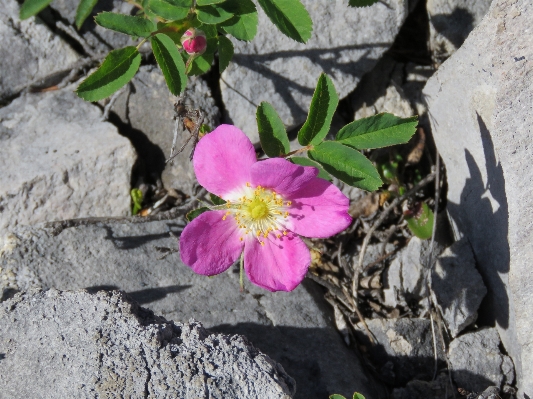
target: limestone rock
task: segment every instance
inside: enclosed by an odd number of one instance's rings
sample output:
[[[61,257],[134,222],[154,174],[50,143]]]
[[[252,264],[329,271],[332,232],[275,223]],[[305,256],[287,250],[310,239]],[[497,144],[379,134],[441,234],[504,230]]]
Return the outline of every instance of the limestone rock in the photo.
[[[177,240],[169,235],[169,230],[178,234],[185,224],[183,217],[174,220],[133,224],[114,222],[86,224],[65,229],[56,236],[57,231],[36,226],[18,228],[0,242],[0,267],[11,276],[11,284],[5,290],[27,290],[33,287],[47,288],[52,287],[63,290],[86,288],[92,292],[104,289],[120,289],[126,291],[131,298],[169,320],[182,321],[194,317],[212,332],[245,335],[256,347],[281,364],[288,374],[295,378],[298,389],[295,398],[326,397],[334,391],[347,396],[353,394],[354,386],[369,399],[380,397],[373,392],[379,387],[367,377],[356,354],[348,350],[335,329],[331,313],[319,287],[308,281],[290,293],[271,293],[245,282],[245,292],[240,293],[238,268],[231,268],[223,274],[210,278],[196,274],[180,262],[177,252],[162,259],[155,247],[177,248]]]
[[[2,39],[0,43],[0,100],[4,100],[17,93],[30,83],[37,83],[53,74],[68,71],[69,67],[80,57],[69,45],[56,35],[38,18],[33,17],[22,22],[19,18],[19,4],[14,0],[3,0],[0,9],[0,35]]]
[[[382,1],[370,7],[352,8],[345,2],[335,1],[319,2],[312,0],[302,0],[313,21],[313,35],[306,44],[300,44],[286,37],[277,30],[259,7],[259,22],[257,35],[251,43],[234,41],[235,55],[227,70],[222,74],[221,85],[222,96],[229,117],[233,123],[247,133],[253,142],[259,142],[255,118],[256,108],[263,100],[272,104],[289,129],[305,121],[312,95],[320,74],[325,71],[333,80],[340,98],[346,97],[357,85],[363,74],[369,71],[380,57],[392,44],[407,15],[408,2],[404,0]]]
[[[193,187],[196,182],[193,168],[189,158],[191,152],[192,144],[188,145],[183,152],[174,159],[173,165],[163,163],[169,157],[172,144],[174,127],[174,109],[173,105],[176,101],[176,97],[170,94],[160,69],[153,66],[142,66],[131,82],[132,88],[122,93],[118,98],[112,110],[120,117],[121,129],[128,130],[133,137],[132,141],[138,142],[137,149],[140,157],[144,160],[147,174],[154,173],[162,179],[163,185],[167,188],[179,189],[189,195],[193,194]],[[186,101],[193,109],[200,108],[204,115],[204,123],[213,128],[217,127],[219,123],[219,111],[215,103],[210,90],[205,81],[200,78],[193,77],[188,79],[188,84],[185,94]],[[177,149],[181,147],[189,137],[189,132],[183,132],[178,136]]]
[[[489,9],[492,0],[428,0],[426,5],[429,17],[430,35],[430,47],[433,54],[433,58],[437,63],[441,63],[459,48],[472,30],[479,24]]]
[[[441,66],[425,87],[424,92],[428,103],[435,142],[447,168],[448,184],[448,211],[453,220],[456,237],[468,236],[488,293],[479,312],[482,324],[497,326],[505,348],[515,362],[520,398],[525,393],[533,398],[533,313],[533,271],[531,267],[533,232],[532,226],[533,214],[533,174],[530,166],[533,159],[533,147],[531,143],[533,120],[533,36],[524,34],[533,19],[533,7],[528,0],[512,1],[498,0],[493,2],[489,11],[481,23],[468,37],[461,48]]]
[[[41,397],[70,397],[87,398],[92,397],[223,398],[291,398],[295,390],[294,380],[286,374],[282,367],[252,346],[244,337],[209,333],[198,323],[193,320],[183,324],[169,322],[132,302],[120,292],[90,294],[85,291],[69,292],[49,291],[16,296],[0,305],[0,375],[0,397],[19,398],[33,397],[37,391]]]
[[[455,337],[465,328],[477,320],[477,311],[481,302],[487,291],[482,279],[475,267],[475,260],[469,243],[465,237],[448,248],[439,256],[431,274],[431,292],[433,301],[439,309],[451,335]]]
[[[377,340],[377,344],[371,344],[361,323],[357,323],[360,330],[356,333],[358,341],[365,345],[371,359],[385,381],[393,386],[405,385],[409,381],[416,378],[423,380],[432,378],[434,367],[433,341],[430,320],[411,318],[413,319],[405,318],[401,319],[367,319],[366,323],[373,336]],[[439,364],[443,366],[444,356],[442,346],[437,335],[437,345]]]
[[[450,343],[448,354],[448,358],[452,372],[453,379],[458,387],[471,391],[482,391],[488,386],[493,385],[500,388],[504,383],[511,384],[514,379],[514,369],[512,361],[508,356],[502,354],[499,348],[500,340],[496,328],[487,328],[475,332],[467,333],[457,338]]]
[[[113,49],[122,48],[127,46],[136,45],[138,41],[134,42],[129,35],[123,34],[112,30],[106,29],[96,24],[94,20],[94,16],[99,13],[104,11],[130,15],[135,15],[137,8],[130,3],[119,0],[101,1],[97,2],[90,16],[86,19],[79,32],[80,35],[86,43],[88,48],[95,53],[106,53]],[[76,12],[79,2],[78,0],[54,0],[49,6],[61,15],[62,18],[75,27],[75,20]]]
[[[70,87],[59,91],[24,95],[0,110],[0,190],[0,231],[21,224],[29,224],[46,221],[93,216],[127,216],[130,212],[130,184],[131,172],[136,156],[130,142],[119,134],[113,125],[101,121],[102,113],[97,107],[78,98]]]

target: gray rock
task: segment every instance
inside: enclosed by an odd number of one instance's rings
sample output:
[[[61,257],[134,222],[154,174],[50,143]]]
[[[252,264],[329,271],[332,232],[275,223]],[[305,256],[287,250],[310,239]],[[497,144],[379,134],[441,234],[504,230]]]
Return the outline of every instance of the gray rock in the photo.
[[[429,252],[430,241],[412,237],[406,247],[400,251],[383,275],[384,281],[384,294],[385,304],[392,307],[396,307],[400,302],[398,301],[399,297],[410,302],[417,302],[427,297],[429,278],[428,272]],[[442,245],[435,241],[433,249],[433,261],[442,250]]]
[[[59,91],[37,94],[30,94],[19,97],[8,106],[0,109],[0,196],[0,231],[21,224],[30,224],[38,222],[90,216],[124,216],[130,214],[130,177],[136,155],[129,141],[118,134],[117,129],[112,125],[101,121],[102,113],[97,107],[78,98],[70,87]]]
[[[514,369],[512,361],[508,356],[502,354],[499,348],[500,340],[497,330],[494,328],[487,328],[474,332],[465,334],[457,338],[450,343],[448,354],[448,358],[453,379],[458,387],[471,391],[482,391],[490,385],[501,387],[505,383],[511,384],[514,379]]]
[[[172,188],[179,189],[189,195],[193,194],[193,187],[196,183],[194,172],[189,157],[192,147],[190,143],[180,155],[175,158],[173,165],[163,163],[169,157],[172,144],[174,127],[174,109],[173,105],[176,101],[176,97],[169,93],[165,80],[159,68],[152,66],[143,66],[132,80],[130,88],[119,96],[113,108],[113,112],[117,114],[125,129],[135,133],[139,156],[145,161],[147,172],[151,172],[161,176],[163,184],[166,188]],[[192,108],[200,108],[204,114],[204,122],[214,129],[219,123],[219,111],[212,97],[211,92],[205,81],[200,78],[193,77],[188,79],[188,84],[185,97]],[[178,136],[177,149],[181,148],[190,135],[187,131]]]
[[[467,236],[472,246],[479,270],[489,291],[480,310],[481,324],[496,325],[507,352],[511,355],[517,369],[519,397],[525,393],[533,398],[533,324],[533,285],[533,270],[530,266],[532,255],[533,187],[530,183],[533,178],[530,165],[533,158],[533,148],[530,144],[533,124],[533,81],[530,76],[533,65],[533,36],[524,34],[533,19],[533,8],[530,2],[525,0],[514,2],[499,0],[494,2],[484,20],[470,35],[459,50],[446,62],[428,82],[424,90],[429,109],[435,142],[447,168],[448,183],[447,204],[457,237]]]
[[[429,43],[433,56],[434,62],[441,63],[459,48],[472,30],[479,24],[489,9],[492,0],[428,0],[426,5],[429,17],[430,37]]]
[[[470,245],[465,237],[448,248],[439,256],[431,274],[431,291],[433,302],[439,309],[452,337],[456,337],[463,330],[477,319],[477,311],[487,290],[479,273],[476,269],[474,256]]]
[[[450,399],[455,398],[455,394],[456,390],[454,386],[451,386],[448,374],[446,372],[438,375],[436,379],[432,381],[415,380],[408,382],[405,387],[393,389],[392,394],[392,399]]]
[[[124,34],[103,28],[95,23],[94,17],[98,12],[109,11],[129,15],[135,15],[137,8],[130,3],[119,0],[98,1],[89,17],[88,17],[79,31],[79,33],[85,42],[87,48],[96,53],[105,53],[111,50],[137,44],[138,40],[134,42],[129,35]],[[61,17],[73,26],[75,26],[75,20],[76,12],[79,2],[78,0],[54,0],[49,6],[57,12]],[[55,24],[55,20],[50,22]]]
[[[403,92],[402,86],[404,81],[404,71],[405,65],[394,61],[390,56],[386,55],[381,58],[373,69],[363,77],[354,92],[350,94],[350,99],[355,113],[354,120],[385,112],[391,113],[403,117],[408,117],[413,116],[414,112],[409,101]]]
[[[401,319],[367,319],[366,322],[370,331],[377,342],[375,345],[371,343],[362,324],[357,324],[360,330],[355,333],[358,341],[365,345],[366,350],[381,376],[387,384],[394,386],[404,385],[409,381],[414,379],[429,380],[433,377],[434,361],[433,339],[430,320],[411,318],[413,319],[405,318]],[[436,335],[437,343],[437,353],[439,365],[443,366],[444,356],[442,349],[442,345],[439,341],[438,335]]]
[[[208,333],[199,323],[192,320],[183,324],[169,322],[132,302],[120,292],[90,294],[85,291],[70,292],[50,291],[16,296],[0,305],[0,375],[0,398],[21,398],[34,397],[37,391],[40,397],[59,398],[73,397],[84,398],[100,397],[211,398],[291,398],[295,390],[294,380],[286,374],[281,366],[253,347],[244,337]]]
[[[221,85],[222,96],[229,116],[233,123],[247,133],[253,142],[259,142],[255,118],[256,106],[263,101],[267,101],[273,105],[286,125],[291,128],[305,121],[310,101],[320,73],[325,72],[333,79],[340,98],[346,97],[356,86],[364,73],[368,72],[380,57],[392,44],[394,39],[407,15],[407,1],[401,0],[379,2],[370,7],[360,8],[349,8],[346,2],[335,1],[319,2],[312,0],[303,1],[313,21],[313,35],[306,44],[299,44],[281,34],[259,8],[259,23],[257,36],[249,43],[235,41],[235,55],[227,70],[222,74]]]
[[[57,236],[52,235],[53,230],[36,227],[18,228],[0,243],[0,265],[5,275],[10,275],[10,285],[6,290],[27,290],[32,287],[67,289],[87,288],[93,291],[118,288],[127,292],[133,299],[169,320],[182,321],[194,317],[213,332],[245,335],[256,347],[283,365],[284,369],[295,379],[298,389],[295,398],[326,397],[335,391],[348,397],[356,388],[369,399],[379,397],[373,392],[378,388],[366,375],[356,354],[348,350],[335,329],[331,311],[325,303],[321,289],[308,280],[291,293],[270,293],[246,282],[245,291],[239,292],[238,271],[234,268],[213,278],[197,275],[179,261],[179,254],[172,254],[163,259],[158,259],[161,254],[154,247],[176,248],[176,239],[169,236],[169,230],[178,233],[184,225],[182,218],[164,222],[132,223],[103,223],[67,228]]]
[[[21,22],[19,18],[19,4],[14,0],[3,0],[0,9],[0,35],[2,39],[0,43],[0,101],[14,95],[31,83],[37,83],[50,75],[66,71],[79,57],[75,51],[66,43],[56,35],[38,18],[31,18]]]

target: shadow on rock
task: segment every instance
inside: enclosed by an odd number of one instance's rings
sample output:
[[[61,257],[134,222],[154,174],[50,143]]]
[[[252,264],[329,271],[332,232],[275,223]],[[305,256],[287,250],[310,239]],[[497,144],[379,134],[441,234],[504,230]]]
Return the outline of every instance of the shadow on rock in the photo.
[[[165,298],[168,294],[180,292],[192,287],[191,285],[172,285],[172,286],[152,288],[142,290],[127,292],[127,295],[132,299],[141,305],[157,301]],[[95,293],[99,291],[108,291],[119,290],[120,288],[116,286],[112,285],[100,285],[96,286],[87,287],[86,290],[90,293]]]
[[[482,325],[494,326],[496,322],[500,327],[507,329],[509,325],[509,300],[506,287],[507,275],[509,271],[510,255],[508,240],[508,207],[505,189],[505,181],[502,168],[496,158],[494,146],[490,134],[484,121],[478,113],[477,118],[480,129],[487,174],[487,185],[484,184],[480,167],[476,162],[474,157],[469,151],[465,149],[465,157],[469,169],[470,177],[466,180],[460,196],[460,203],[456,204],[449,202],[448,207],[461,234],[468,237],[474,250],[475,258],[484,281],[489,290],[489,294],[484,299],[480,307],[478,322]]]

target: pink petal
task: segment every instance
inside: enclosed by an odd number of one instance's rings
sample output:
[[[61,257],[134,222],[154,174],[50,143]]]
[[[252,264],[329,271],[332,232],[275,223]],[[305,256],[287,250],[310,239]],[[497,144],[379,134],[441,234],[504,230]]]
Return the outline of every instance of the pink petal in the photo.
[[[256,156],[254,148],[251,142],[245,134],[237,128],[231,125],[221,125],[212,132],[203,137],[196,147],[193,158],[193,164],[198,182],[210,192],[225,199],[233,199],[232,194],[244,187],[247,182],[251,182],[251,166],[256,163]]]
[[[184,263],[192,268],[196,273],[209,276],[218,274],[229,268],[239,257],[243,249],[243,243],[240,239],[240,233],[234,218],[230,216],[225,220],[222,219],[226,211],[209,211],[200,215],[187,225],[181,234],[180,239],[180,253],[181,259]]]
[[[257,162],[253,165],[251,171],[252,183],[255,187],[259,185],[263,187],[272,189],[283,196],[288,195],[298,190],[304,186],[310,181],[318,175],[318,169],[311,167],[306,167],[294,164],[282,158],[273,158]]]
[[[309,250],[305,244],[300,238],[290,232],[287,236],[283,236],[279,239],[271,234],[268,239],[264,239],[264,245],[260,244],[257,238],[253,237],[247,238],[244,251],[244,267],[251,282],[261,287],[270,291],[291,291],[299,285],[304,278],[311,261]]]
[[[348,215],[349,200],[335,185],[321,178],[315,178],[315,179],[285,199],[292,201],[289,213],[287,228],[296,233],[305,237],[324,238],[331,236],[340,232],[349,226],[353,219]]]

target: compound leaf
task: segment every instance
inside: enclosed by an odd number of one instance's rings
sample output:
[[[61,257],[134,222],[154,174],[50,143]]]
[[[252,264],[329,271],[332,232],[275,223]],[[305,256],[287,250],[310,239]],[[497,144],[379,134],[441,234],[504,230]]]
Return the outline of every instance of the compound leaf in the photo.
[[[355,149],[348,147],[336,142],[327,141],[318,145],[308,152],[309,157],[313,160],[320,163],[326,171],[349,185],[370,191],[378,189],[383,184],[378,172],[374,166],[365,156]]]
[[[306,121],[298,133],[298,140],[301,145],[305,146],[310,144],[315,145],[320,143],[326,136],[329,130],[333,116],[338,104],[339,99],[332,81],[324,72],[319,79],[312,99],[308,116]]]
[[[151,38],[152,47],[155,58],[161,69],[165,78],[168,87],[171,93],[177,96],[184,90],[187,82],[187,78],[185,72],[185,65],[181,56],[175,44],[171,38],[163,34],[158,34]]]
[[[290,146],[289,141],[285,127],[282,121],[274,108],[267,102],[263,102],[257,107],[256,116],[261,145],[266,154],[270,157],[279,157],[280,155],[287,154],[290,150]]]
[[[133,46],[129,46],[124,48],[111,51],[104,60],[101,66],[81,83],[76,90],[77,95],[87,101],[98,101],[109,96],[118,90],[130,81],[138,70],[141,60],[141,56],[137,49]]]
[[[273,24],[277,26],[280,31],[287,36],[298,42],[303,43],[307,42],[311,36],[312,28],[312,21],[309,14],[300,0],[258,0],[258,3],[265,12]]]

